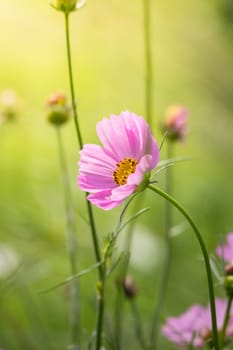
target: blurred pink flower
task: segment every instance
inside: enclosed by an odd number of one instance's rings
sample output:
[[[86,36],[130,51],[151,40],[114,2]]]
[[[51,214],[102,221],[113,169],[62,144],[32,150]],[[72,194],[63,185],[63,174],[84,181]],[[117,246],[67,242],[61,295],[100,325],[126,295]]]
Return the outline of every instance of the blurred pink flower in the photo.
[[[216,250],[216,254],[224,260],[224,261],[229,262],[233,261],[233,232],[230,232],[227,236],[227,241],[226,245],[219,245]]]
[[[166,323],[162,330],[163,334],[172,342],[178,345],[182,349],[188,349],[191,343],[195,348],[202,348],[204,344],[203,340],[199,333],[205,312],[205,308],[197,304],[190,307],[186,312],[181,315],[177,317],[169,317],[166,321]]]
[[[225,315],[225,314],[227,307],[227,300],[218,298],[216,298],[215,301],[217,320],[217,327],[219,332],[221,332],[223,326]],[[205,326],[206,328],[206,335],[207,333],[211,335],[211,318],[210,305],[208,305],[203,320],[202,333],[204,329]],[[233,305],[232,303],[230,312],[230,316],[226,330],[226,334],[225,332],[226,337],[231,337],[233,334]],[[203,336],[205,333],[204,331]]]
[[[9,89],[5,90],[0,93],[0,124],[7,122],[11,122],[16,120],[19,114],[19,107],[20,103],[19,98],[17,95],[16,91]]]
[[[212,325],[211,318],[210,305],[208,305],[206,309],[199,305],[193,305],[183,314],[177,317],[172,317],[168,318],[165,325],[162,330],[164,335],[172,342],[179,346],[179,348],[184,350],[188,349],[191,345],[195,348],[204,348],[206,341],[211,340],[212,336]],[[221,332],[223,326],[225,314],[227,306],[227,301],[223,299],[216,298],[215,301],[217,320],[217,327],[219,332]],[[226,330],[225,337],[228,338],[233,335],[233,304],[230,312],[230,316]]]
[[[175,105],[167,108],[165,115],[165,118],[163,124],[163,130],[164,132],[168,132],[168,137],[172,140],[178,140],[182,141],[185,139],[187,132],[187,116],[188,114],[187,109],[182,106]]]
[[[139,185],[143,184],[150,172],[156,165],[159,159],[159,149],[157,144],[146,121],[142,117],[130,112],[126,111],[117,116],[112,114],[110,119],[104,119],[97,124],[97,134],[103,145],[86,144],[80,152],[81,155],[79,164],[80,168],[79,172],[78,183],[81,189],[87,192],[92,192],[88,196],[88,201],[105,210],[109,210],[119,205],[129,196],[136,191]]]
[[[49,96],[46,101],[46,105],[49,107],[56,106],[62,106],[66,104],[66,95],[62,92],[58,91],[60,92],[56,92]]]

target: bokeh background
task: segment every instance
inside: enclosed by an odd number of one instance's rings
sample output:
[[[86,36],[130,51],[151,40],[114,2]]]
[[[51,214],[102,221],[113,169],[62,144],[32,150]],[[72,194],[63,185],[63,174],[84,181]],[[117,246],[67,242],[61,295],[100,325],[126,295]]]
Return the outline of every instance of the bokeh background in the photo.
[[[0,346],[3,350],[66,349],[68,342],[68,286],[43,295],[39,292],[65,279],[69,274],[65,234],[65,222],[62,186],[60,176],[55,133],[52,126],[47,123],[44,105],[48,95],[55,91],[63,91],[69,96],[63,16],[51,8],[45,0],[1,0],[0,5],[1,32],[0,37],[0,92],[9,89],[16,90],[18,97],[18,119],[14,122],[0,125],[0,311]],[[192,214],[202,232],[210,253],[214,252],[219,236],[233,230],[232,206],[233,133],[233,6],[230,0],[187,1],[182,0],[160,0],[151,2],[153,73],[153,130],[159,142],[162,138],[160,123],[168,106],[174,104],[182,104],[189,109],[189,133],[186,141],[176,146],[175,152],[176,156],[191,157],[189,161],[177,164],[174,168],[175,196]],[[89,0],[83,10],[71,15],[71,33],[74,73],[80,119],[84,141],[88,143],[98,142],[95,131],[96,122],[113,113],[117,114],[124,110],[130,110],[145,115],[144,88],[144,57],[142,1]],[[143,198],[143,204],[152,209],[138,220],[133,236],[132,255],[129,272],[135,280],[138,290],[137,300],[145,331],[149,332],[154,298],[158,284],[163,257],[164,201],[148,192]],[[207,304],[208,296],[205,273],[199,247],[191,230],[187,225],[184,232],[173,239],[173,259],[165,305],[161,318],[161,324],[167,315],[177,315],[195,302]],[[62,129],[72,183],[78,250],[79,271],[94,263],[90,232],[85,220],[86,215],[84,195],[76,186],[78,149],[74,126],[71,122]],[[88,340],[95,326],[95,286],[98,274],[94,271],[81,280],[81,306],[84,338]],[[121,209],[116,209],[109,213],[94,208],[101,245],[105,235],[115,227]],[[126,301],[124,305],[125,318],[124,327],[124,349],[140,349],[135,337],[130,305]],[[116,291],[114,275],[109,284],[106,333],[111,331]],[[159,348],[173,349],[174,347],[161,337]],[[183,218],[174,211],[174,223],[183,224]],[[216,286],[217,295],[223,295],[221,288]],[[160,174],[159,179],[162,187],[164,174]],[[121,235],[121,240],[128,234],[125,230]],[[161,159],[165,159],[166,155],[162,150]]]

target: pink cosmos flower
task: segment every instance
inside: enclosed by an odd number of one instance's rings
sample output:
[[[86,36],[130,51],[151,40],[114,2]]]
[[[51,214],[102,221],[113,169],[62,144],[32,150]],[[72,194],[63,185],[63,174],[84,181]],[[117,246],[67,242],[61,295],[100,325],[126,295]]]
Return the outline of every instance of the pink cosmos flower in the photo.
[[[216,254],[225,261],[228,262],[232,262],[233,260],[233,232],[232,232],[227,235],[227,241],[226,245],[219,245],[216,250]]]
[[[186,108],[182,106],[175,105],[167,108],[165,115],[165,118],[163,124],[163,130],[168,132],[168,137],[172,140],[178,140],[182,141],[185,139],[187,132],[187,117],[188,113]]]
[[[217,320],[217,328],[219,333],[221,332],[223,325],[225,317],[225,313],[227,308],[227,300],[218,298],[216,298],[215,301],[216,312]],[[202,336],[209,335],[211,338],[211,318],[210,305],[208,305],[205,314],[203,318],[202,332]],[[227,326],[225,334],[225,338],[230,338],[233,334],[233,305],[231,305],[230,316]]]
[[[197,304],[189,308],[186,312],[181,315],[177,317],[169,317],[167,320],[165,325],[162,330],[163,334],[172,342],[178,345],[180,349],[188,349],[191,343],[195,348],[200,348],[204,346],[204,342],[202,338],[199,333],[205,312],[205,308]]]
[[[86,144],[80,152],[80,156],[78,183],[81,189],[90,193],[87,198],[92,203],[105,210],[109,210],[119,205],[129,196],[136,191],[139,185],[142,184],[146,176],[157,165],[159,158],[159,148],[146,121],[142,117],[130,112],[126,111],[117,116],[112,114],[109,119],[104,119],[98,123],[96,128],[98,136],[103,145]]]
[[[206,341],[211,340],[212,336],[212,325],[211,318],[210,305],[208,305],[206,309],[199,305],[193,305],[183,314],[177,317],[172,317],[168,318],[165,325],[162,330],[164,335],[172,342],[179,346],[179,348],[184,350],[189,349],[190,345],[191,345],[195,348],[201,349],[205,347]],[[223,326],[227,305],[227,301],[223,299],[216,298],[215,301],[217,321],[217,327],[219,332],[221,332]],[[230,311],[230,316],[226,330],[225,337],[227,339],[233,335],[233,304]]]

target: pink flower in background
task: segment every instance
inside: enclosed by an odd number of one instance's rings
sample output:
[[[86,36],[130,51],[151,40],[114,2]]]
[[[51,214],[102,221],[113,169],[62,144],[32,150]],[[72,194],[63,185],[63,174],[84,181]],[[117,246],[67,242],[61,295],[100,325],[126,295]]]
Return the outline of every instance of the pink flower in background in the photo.
[[[66,103],[66,97],[64,93],[62,92],[56,92],[54,93],[48,97],[46,101],[46,105],[49,107],[58,106],[64,106]]]
[[[217,320],[217,327],[219,332],[221,332],[223,326],[225,315],[225,314],[227,307],[227,300],[218,298],[216,298],[215,301],[216,312]],[[202,334],[203,338],[205,335],[209,335],[211,338],[211,318],[210,305],[207,306],[206,312],[203,318]],[[230,338],[233,334],[233,304],[232,304],[230,312],[230,316],[226,330],[225,336]]]
[[[216,250],[216,254],[224,260],[224,261],[229,262],[233,261],[233,232],[232,232],[227,235],[227,241],[226,245],[219,245]]]
[[[0,93],[0,124],[2,124],[6,122],[12,122],[16,120],[19,114],[19,107],[20,103],[19,98],[17,95],[16,91],[9,89],[5,90]]]
[[[212,327],[210,305],[205,308],[199,305],[193,305],[183,314],[177,317],[172,317],[168,318],[165,325],[162,330],[164,335],[172,342],[179,346],[180,349],[189,349],[191,344],[193,348],[197,348],[201,349],[204,348],[206,341],[211,340],[212,336]],[[227,301],[223,299],[216,298],[215,301],[217,321],[217,327],[219,332],[221,332],[223,326],[227,305]],[[230,338],[233,334],[233,304],[230,312],[230,316],[226,330],[225,338]]]
[[[119,205],[129,196],[136,191],[139,185],[142,184],[147,174],[155,167],[159,160],[159,148],[146,121],[141,117],[133,113],[125,111],[118,116],[112,114],[110,119],[104,119],[97,124],[97,134],[103,146],[91,144],[86,144],[80,152],[80,156],[78,183],[81,189],[87,192],[92,192],[88,196],[89,201],[102,209],[109,210]]]
[[[177,317],[169,317],[166,321],[166,323],[162,330],[163,334],[172,342],[178,345],[182,349],[188,349],[191,343],[195,348],[201,348],[205,345],[203,339],[199,334],[199,333],[205,312],[205,308],[197,304],[189,308],[186,312],[181,315]]]
[[[175,106],[171,106],[166,110],[165,117],[163,124],[163,130],[164,132],[168,132],[168,137],[172,140],[178,140],[182,141],[185,139],[187,132],[187,116],[188,114],[187,109],[182,106],[173,105]]]

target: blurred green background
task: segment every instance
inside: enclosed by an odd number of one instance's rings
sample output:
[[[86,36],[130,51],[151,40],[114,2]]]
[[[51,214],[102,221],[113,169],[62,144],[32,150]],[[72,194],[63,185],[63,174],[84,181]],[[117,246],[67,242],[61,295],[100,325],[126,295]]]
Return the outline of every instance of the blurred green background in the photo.
[[[3,350],[66,349],[69,341],[67,287],[58,289],[46,294],[40,294],[41,291],[63,280],[69,273],[65,234],[65,222],[62,185],[60,178],[56,140],[53,128],[47,124],[44,105],[47,96],[55,91],[62,90],[69,96],[69,86],[67,72],[63,15],[51,8],[45,0],[1,0],[0,5],[1,32],[0,37],[0,92],[6,89],[14,89],[19,97],[19,114],[16,123],[0,124],[0,156],[1,162],[0,207],[0,346]],[[191,161],[178,164],[174,167],[175,183],[175,196],[192,214],[202,232],[210,253],[214,251],[219,234],[225,234],[233,229],[232,206],[233,184],[232,180],[233,162],[233,10],[232,1],[222,0],[196,1],[174,0],[151,1],[154,90],[153,95],[153,132],[160,143],[162,137],[159,126],[166,108],[172,104],[182,104],[189,109],[189,134],[185,143],[177,145],[175,150],[176,156],[191,156]],[[142,1],[89,0],[83,10],[71,15],[71,35],[75,81],[80,119],[84,141],[88,143],[98,142],[95,131],[95,124],[105,116],[126,110],[145,115],[144,90],[144,58]],[[137,299],[145,331],[149,333],[155,291],[159,281],[163,255],[164,201],[147,192],[143,202],[152,209],[137,221],[134,234],[130,270],[138,289]],[[199,247],[191,230],[187,225],[185,232],[173,238],[173,259],[165,305],[161,321],[168,315],[178,315],[193,303],[207,304],[208,298],[205,273]],[[80,271],[94,263],[94,258],[89,227],[83,218],[86,214],[84,195],[76,186],[78,149],[74,126],[71,122],[64,128],[63,133],[72,183]],[[95,286],[98,277],[95,271],[81,280],[81,307],[84,338],[88,340],[95,326]],[[121,208],[106,212],[94,208],[101,245],[104,236],[114,228]],[[124,333],[124,349],[139,349],[134,333],[132,317],[127,301],[124,307],[125,314]],[[109,282],[106,333],[111,331],[116,290],[114,276]],[[161,337],[159,349],[175,348]],[[174,223],[183,223],[183,218],[174,211]],[[216,288],[216,293],[223,296],[221,288]],[[164,173],[158,178],[163,186]],[[128,234],[125,230],[121,235],[121,239]],[[165,159],[166,155],[162,150],[161,159]]]

